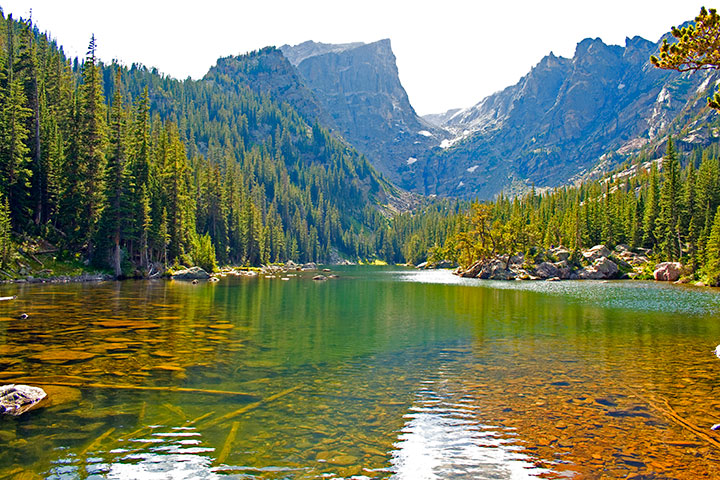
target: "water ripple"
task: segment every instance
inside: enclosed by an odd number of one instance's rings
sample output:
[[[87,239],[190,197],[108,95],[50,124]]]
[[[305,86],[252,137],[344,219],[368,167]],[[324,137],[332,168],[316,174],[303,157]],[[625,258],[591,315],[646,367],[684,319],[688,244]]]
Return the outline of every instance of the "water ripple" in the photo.
[[[525,455],[518,453],[520,447],[503,437],[509,436],[499,427],[484,425],[478,422],[475,415],[479,407],[470,403],[471,399],[464,392],[454,393],[445,379],[439,378],[432,381],[424,381],[415,403],[404,417],[407,421],[398,436],[391,462],[395,480],[419,480],[452,479],[458,480],[506,478],[516,480],[534,478],[548,470],[536,468]]]

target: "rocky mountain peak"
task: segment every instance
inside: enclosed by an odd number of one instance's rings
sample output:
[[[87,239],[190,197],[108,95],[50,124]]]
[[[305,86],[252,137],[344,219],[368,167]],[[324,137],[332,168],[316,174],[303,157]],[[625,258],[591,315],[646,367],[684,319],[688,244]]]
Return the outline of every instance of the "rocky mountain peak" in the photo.
[[[308,58],[329,53],[337,53],[353,49],[366,44],[359,42],[340,44],[329,44],[311,41],[307,41],[294,46],[284,45],[279,48],[292,65],[297,66],[304,60]]]
[[[389,38],[370,43],[356,43],[337,45],[307,42],[294,46],[283,46],[280,50],[296,66],[304,84],[314,93],[344,137],[369,158],[378,169],[394,181],[399,182],[404,170],[421,155],[440,143],[445,138],[444,131],[421,119],[415,112],[399,79],[396,61]]]

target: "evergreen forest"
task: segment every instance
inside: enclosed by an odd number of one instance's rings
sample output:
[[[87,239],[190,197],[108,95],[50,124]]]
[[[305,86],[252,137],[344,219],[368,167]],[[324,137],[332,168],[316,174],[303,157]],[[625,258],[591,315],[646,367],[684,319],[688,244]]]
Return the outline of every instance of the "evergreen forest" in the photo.
[[[254,265],[291,260],[302,262],[370,258],[381,252],[388,220],[383,208],[397,192],[353,148],[317,124],[307,122],[286,104],[277,104],[240,85],[207,80],[175,80],[143,66],[103,65],[96,57],[96,39],[91,38],[86,58],[69,60],[57,43],[25,21],[3,17],[0,30],[0,167],[4,181],[0,185],[1,267],[10,268],[11,234],[17,244],[28,238],[40,238],[57,248],[60,256],[81,258],[118,275],[147,274],[155,264],[196,264],[212,270],[217,263]]]
[[[657,261],[679,261],[688,266],[690,276],[715,286],[720,283],[720,170],[718,145],[689,152],[677,152],[671,138],[661,161],[645,155],[627,162],[601,179],[512,198],[502,195],[490,202],[462,202],[449,199],[414,199],[414,211],[400,211],[394,207],[400,197],[413,196],[392,186],[346,141],[291,108],[244,86],[215,68],[202,80],[177,80],[141,65],[102,64],[96,56],[96,39],[91,37],[85,59],[68,59],[58,44],[27,21],[6,16],[0,20],[0,271],[10,278],[19,270],[16,254],[32,242],[44,244],[61,258],[81,261],[112,272],[117,277],[150,275],[172,265],[198,265],[210,271],[224,264],[255,266],[276,262],[326,262],[380,260],[397,263],[449,260],[465,266],[479,259],[561,245],[575,251],[598,244],[644,249]]]

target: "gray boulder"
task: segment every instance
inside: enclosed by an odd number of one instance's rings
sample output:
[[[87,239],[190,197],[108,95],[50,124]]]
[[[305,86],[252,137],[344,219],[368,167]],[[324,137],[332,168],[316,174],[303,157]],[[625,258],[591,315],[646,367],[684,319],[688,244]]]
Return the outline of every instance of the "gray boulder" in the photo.
[[[515,277],[511,272],[507,270],[507,262],[500,258],[496,258],[485,263],[476,278],[486,279],[507,280]]]
[[[555,248],[550,250],[551,255],[553,255],[559,261],[566,261],[570,258],[572,254],[570,251],[563,247],[557,247]]]
[[[0,386],[0,414],[7,414],[17,416],[39,406],[42,401],[47,398],[47,394],[43,389],[26,385],[14,384],[9,384]]]
[[[511,256],[508,261],[509,265],[522,265],[525,261],[525,254],[523,253],[518,253],[518,254]]]
[[[177,271],[173,273],[172,278],[180,280],[194,280],[207,279],[211,277],[205,270],[200,267],[195,266],[190,268]]]
[[[494,280],[500,280],[504,281],[515,280],[518,274],[511,270],[503,269],[498,269],[491,274],[487,279]]]
[[[618,266],[611,260],[606,257],[602,257],[594,261],[592,265],[586,267],[578,272],[578,278],[583,279],[608,279],[615,278],[618,274]]]
[[[631,250],[629,246],[624,244],[618,244],[617,246],[616,244],[615,251],[618,252],[627,252]]]
[[[604,245],[597,245],[582,252],[583,255],[586,260],[593,262],[598,259],[602,257],[608,257],[611,255],[611,251]]]
[[[543,279],[547,279],[560,276],[560,271],[557,266],[552,263],[548,262],[544,262],[535,267],[535,275]]]
[[[621,250],[613,256],[631,266],[639,266],[644,264],[649,263],[649,259],[644,255],[635,253],[629,250]]]
[[[473,278],[477,277],[479,273],[483,270],[485,263],[484,261],[477,261],[465,270],[460,273],[460,276],[467,278]]]
[[[680,277],[682,273],[682,265],[678,262],[664,262],[657,264],[653,273],[654,279],[657,281],[668,281],[672,282],[677,281]]]

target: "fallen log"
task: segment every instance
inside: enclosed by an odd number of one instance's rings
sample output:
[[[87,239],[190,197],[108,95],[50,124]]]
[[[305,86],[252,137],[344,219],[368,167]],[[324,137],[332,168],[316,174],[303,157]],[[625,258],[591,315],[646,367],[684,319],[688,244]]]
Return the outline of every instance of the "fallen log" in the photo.
[[[255,409],[261,406],[269,403],[298,390],[303,386],[295,386],[266,398],[253,403],[249,404],[234,411],[224,415],[202,425],[202,428],[210,428],[219,424]]]
[[[23,249],[19,247],[18,248],[18,252],[27,258],[28,257],[30,258],[40,265],[41,267],[45,265],[40,261],[32,252],[28,252]]]
[[[258,399],[257,395],[250,394],[245,392],[239,392],[205,389],[178,387],[173,386],[165,387],[161,387],[119,384],[86,383],[40,380],[31,378],[12,379],[12,383],[30,383],[42,385],[65,386],[79,388],[115,389],[120,390],[154,391],[172,393],[188,393],[243,397],[249,399]],[[9,382],[9,380],[4,381]]]
[[[218,463],[224,463],[227,458],[229,454],[236,437],[239,426],[239,422],[235,421],[233,423],[230,431],[222,449],[219,455],[216,459]]]
[[[194,424],[203,420],[211,416],[215,413],[214,411],[210,411],[188,422],[188,425],[194,425]]]
[[[646,396],[641,394],[631,387],[627,385],[625,387],[636,396],[646,402],[651,407],[679,426],[684,428],[690,431],[697,437],[706,441],[720,450],[720,443],[702,430],[699,426],[684,418],[673,408],[671,407],[666,399],[661,399],[665,406],[666,407],[660,406],[655,399],[651,399]]]
[[[84,455],[88,453],[95,450],[102,442],[106,438],[112,434],[115,430],[115,428],[111,428],[105,432],[98,437],[85,448],[81,453]]]
[[[8,301],[16,299],[16,296],[9,296],[5,297],[0,297],[0,301]]]

